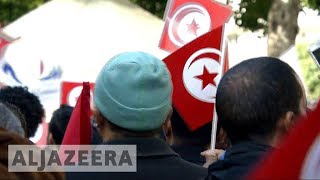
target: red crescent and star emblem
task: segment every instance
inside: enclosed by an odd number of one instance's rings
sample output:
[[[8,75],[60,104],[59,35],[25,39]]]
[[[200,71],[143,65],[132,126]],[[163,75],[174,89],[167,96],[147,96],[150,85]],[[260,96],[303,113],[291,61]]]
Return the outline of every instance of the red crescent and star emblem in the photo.
[[[210,84],[214,85],[215,86],[216,86],[216,82],[215,84],[214,80],[218,75],[218,73],[209,73],[209,72],[206,66],[204,64],[203,69],[203,74],[201,75],[195,76],[195,78],[201,80],[202,82],[202,89],[204,89]]]

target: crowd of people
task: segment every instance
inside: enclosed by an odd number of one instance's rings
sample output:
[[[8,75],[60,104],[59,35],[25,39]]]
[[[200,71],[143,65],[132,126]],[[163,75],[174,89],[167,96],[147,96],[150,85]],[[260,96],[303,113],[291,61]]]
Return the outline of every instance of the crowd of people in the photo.
[[[221,80],[217,88],[216,99],[216,109],[219,120],[217,131],[216,150],[210,150],[212,123],[208,123],[194,131],[190,130],[172,103],[172,93],[174,89],[171,80],[171,76],[165,64],[160,60],[152,55],[142,52],[124,52],[107,61],[96,79],[93,97],[94,106],[92,120],[92,143],[106,145],[123,145],[130,144],[137,145],[137,172],[107,172],[99,173],[91,172],[11,173],[7,171],[7,158],[8,153],[6,148],[8,144],[33,144],[27,139],[34,135],[38,125],[46,115],[38,98],[25,88],[19,87],[1,87],[0,92],[0,155],[0,178],[11,179],[20,179],[24,178],[37,179],[112,179],[175,179],[191,180],[204,179],[245,179],[266,153],[276,148],[283,137],[292,129],[299,117],[306,115],[307,103],[305,92],[299,77],[289,65],[279,59],[270,57],[261,57],[246,60],[228,70]],[[74,107],[62,105],[54,112],[50,123],[47,144],[61,144],[72,112]]]

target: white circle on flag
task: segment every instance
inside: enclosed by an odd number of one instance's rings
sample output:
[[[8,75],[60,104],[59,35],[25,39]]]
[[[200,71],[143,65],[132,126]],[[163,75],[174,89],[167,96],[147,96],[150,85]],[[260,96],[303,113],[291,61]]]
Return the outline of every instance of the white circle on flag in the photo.
[[[215,103],[215,97],[217,89],[216,85],[218,84],[221,77],[220,73],[221,67],[218,59],[214,59],[208,56],[210,54],[218,55],[220,58],[222,53],[218,50],[213,48],[205,48],[200,50],[199,50],[192,54],[187,61],[184,67],[183,74],[183,82],[186,89],[190,95],[199,100],[204,102],[211,103]],[[212,83],[208,84],[204,87],[202,81],[194,77],[200,76],[204,73],[204,69],[208,70],[208,74],[218,74],[212,81]]]
[[[67,97],[67,101],[68,105],[74,107],[76,104],[77,100],[79,97],[83,88],[82,86],[78,86],[74,88],[70,91],[70,92]]]
[[[81,84],[80,86],[77,86],[72,89],[67,96],[67,103],[68,105],[73,107],[75,106],[80,95],[83,88]],[[91,90],[90,91],[90,104],[92,104],[93,100],[93,96],[92,96],[93,94]]]
[[[303,179],[319,179],[320,177],[320,135],[318,135],[310,149],[306,155],[301,172],[301,174],[300,178]]]
[[[169,38],[176,46],[180,47],[202,35],[210,31],[211,25],[211,20],[210,15],[206,9],[202,6],[197,4],[192,4],[188,3],[181,6],[175,11],[169,22],[168,29],[168,34]],[[192,26],[192,23],[195,29],[195,32],[190,32],[190,30],[187,26]]]

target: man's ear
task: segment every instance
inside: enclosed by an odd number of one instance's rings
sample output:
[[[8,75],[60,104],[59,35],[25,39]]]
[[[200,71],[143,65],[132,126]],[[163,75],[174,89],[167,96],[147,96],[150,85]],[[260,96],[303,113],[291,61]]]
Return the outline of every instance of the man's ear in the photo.
[[[106,122],[99,111],[96,109],[92,112],[94,113],[94,118],[96,125],[97,123],[97,128],[100,129],[100,128],[105,126]]]
[[[283,135],[287,134],[289,130],[290,131],[291,130],[295,123],[295,114],[291,111],[286,112],[285,114],[280,120],[277,125],[277,129],[279,133],[280,132]]]
[[[171,124],[172,110],[173,109],[171,109],[163,125],[162,124],[162,129],[166,140],[168,144],[172,145],[173,143],[173,133]]]
[[[271,146],[277,147],[283,137],[288,134],[289,131],[291,130],[295,123],[295,118],[296,118],[295,114],[291,111],[288,111],[278,120],[275,131],[269,142]]]
[[[173,135],[171,123],[171,119],[166,119],[166,120],[162,126],[162,128],[166,141],[169,145],[172,145],[173,143]]]
[[[111,132],[109,123],[107,121],[102,115],[99,111],[100,110],[95,110],[94,113],[94,120],[97,125],[96,126],[99,133],[101,137],[104,142],[108,141],[112,138],[114,134]]]

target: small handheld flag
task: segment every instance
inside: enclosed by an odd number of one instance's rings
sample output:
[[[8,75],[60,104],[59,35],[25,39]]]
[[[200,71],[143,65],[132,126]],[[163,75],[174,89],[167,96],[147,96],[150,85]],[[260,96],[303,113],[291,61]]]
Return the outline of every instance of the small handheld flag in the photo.
[[[62,142],[62,145],[82,145],[91,144],[91,127],[90,116],[91,112],[90,107],[90,86],[88,82],[84,82],[82,91],[78,99],[71,116]]]
[[[223,62],[222,54],[223,44],[222,38],[223,34],[223,25],[202,36],[174,52],[166,58],[164,60],[172,76],[172,80],[174,88],[173,95],[173,104],[181,116],[185,121],[186,125],[192,130],[194,130],[213,120],[215,97],[218,82],[221,76],[221,66],[228,64]]]
[[[215,1],[207,0],[169,0],[166,9],[166,13],[164,17],[165,23],[160,42],[159,47],[164,50],[169,52],[173,52],[184,45],[212,30],[219,27],[223,26],[228,20],[232,14],[231,7]]]

